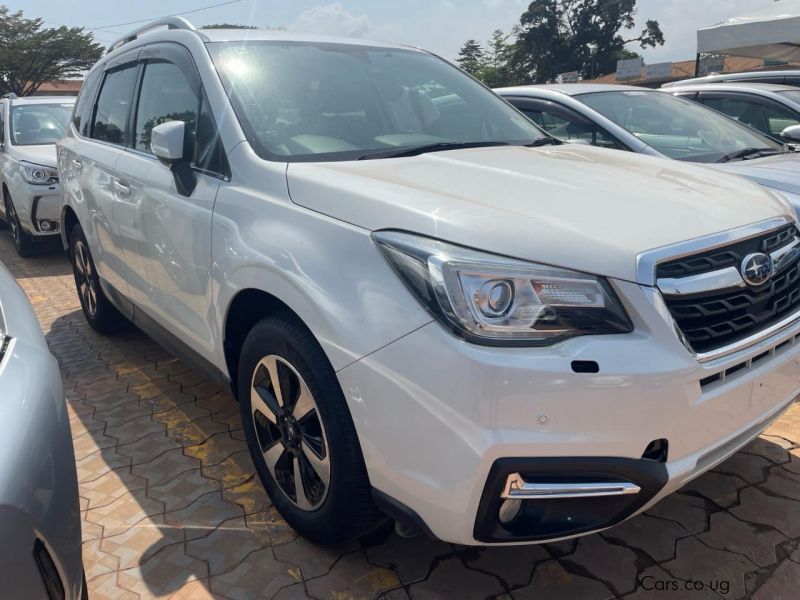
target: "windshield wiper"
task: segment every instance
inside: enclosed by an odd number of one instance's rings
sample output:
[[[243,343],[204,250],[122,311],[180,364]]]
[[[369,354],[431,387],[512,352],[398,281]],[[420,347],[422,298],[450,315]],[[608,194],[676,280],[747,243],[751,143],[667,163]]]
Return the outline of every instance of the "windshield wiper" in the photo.
[[[782,153],[774,149],[764,147],[766,148],[747,148],[727,154],[720,158],[717,162],[722,163],[729,162],[735,160],[743,160],[778,154]]]
[[[486,147],[523,145],[507,142],[481,141],[476,142],[439,142],[417,146],[397,148],[383,151],[372,152],[360,156],[355,160],[366,160],[416,156],[427,153],[451,150]],[[544,141],[540,139],[530,144],[525,144],[525,146],[541,145],[537,143]],[[547,143],[553,143],[548,140]]]

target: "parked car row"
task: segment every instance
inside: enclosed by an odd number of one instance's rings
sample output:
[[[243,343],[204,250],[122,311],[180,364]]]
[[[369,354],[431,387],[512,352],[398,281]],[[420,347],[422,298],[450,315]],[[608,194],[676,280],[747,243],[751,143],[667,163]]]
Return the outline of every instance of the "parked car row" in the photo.
[[[619,85],[585,84],[526,86],[495,90],[551,135],[565,142],[583,142],[602,147],[703,164],[747,177],[766,187],[780,191],[800,212],[800,154],[787,151],[786,147],[754,129],[683,98],[659,91]],[[794,131],[790,125],[786,135],[797,134],[800,142],[800,128]]]
[[[23,185],[34,199],[24,208],[9,185],[11,229],[34,236],[52,216],[47,191],[61,196],[56,228],[69,255],[83,313],[93,329],[108,334],[134,324],[210,378],[230,386],[239,402],[248,446],[260,479],[280,513],[297,531],[317,542],[343,544],[391,517],[410,530],[462,545],[555,541],[606,529],[640,512],[736,452],[782,414],[800,391],[800,242],[796,158],[767,136],[684,98],[632,88],[551,87],[498,90],[520,111],[451,65],[422,49],[269,30],[199,30],[177,16],[143,27],[119,40],[88,74],[69,121],[60,122],[56,174],[22,150],[21,131],[44,144],[44,115],[23,129],[19,98],[4,100],[8,148],[41,169]],[[74,590],[74,577],[61,570],[61,585]],[[25,166],[3,166],[4,173],[27,173]]]

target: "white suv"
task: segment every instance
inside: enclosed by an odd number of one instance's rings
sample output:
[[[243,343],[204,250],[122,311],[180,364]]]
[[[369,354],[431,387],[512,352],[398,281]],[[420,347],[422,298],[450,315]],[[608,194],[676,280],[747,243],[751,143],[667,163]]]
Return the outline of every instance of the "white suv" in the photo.
[[[35,250],[35,243],[54,239],[59,234],[60,220],[60,199],[61,193],[56,166],[55,144],[64,134],[75,101],[74,97],[34,97],[18,98],[13,93],[0,98],[0,218],[10,227],[18,255],[25,257],[30,256]]]
[[[390,515],[403,524],[457,544],[497,544],[553,540],[601,530],[634,515],[735,452],[781,414],[800,390],[800,249],[793,211],[779,196],[734,176],[678,162],[557,142],[494,94],[446,62],[418,49],[273,31],[197,30],[179,18],[121,39],[89,74],[60,152],[59,169],[64,186],[62,230],[86,319],[101,332],[133,322],[186,361],[234,388],[252,458],[273,503],[292,526],[312,540],[335,543],[354,537]]]

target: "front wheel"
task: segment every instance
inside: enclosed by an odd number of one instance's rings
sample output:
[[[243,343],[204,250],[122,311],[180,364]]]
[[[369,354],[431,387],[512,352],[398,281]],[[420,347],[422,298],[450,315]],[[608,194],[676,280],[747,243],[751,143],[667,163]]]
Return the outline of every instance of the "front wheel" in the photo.
[[[23,229],[11,198],[5,195],[4,201],[5,201],[6,220],[11,230],[11,234],[14,241],[16,251],[19,256],[25,258],[33,256],[35,249],[32,237]]]
[[[307,539],[324,544],[342,544],[355,539],[379,523],[382,518],[372,501],[371,490],[355,428],[336,376],[322,349],[305,327],[289,315],[280,315],[261,320],[248,335],[242,349],[239,372],[238,390],[242,420],[250,453],[260,478],[277,509],[290,525]]]

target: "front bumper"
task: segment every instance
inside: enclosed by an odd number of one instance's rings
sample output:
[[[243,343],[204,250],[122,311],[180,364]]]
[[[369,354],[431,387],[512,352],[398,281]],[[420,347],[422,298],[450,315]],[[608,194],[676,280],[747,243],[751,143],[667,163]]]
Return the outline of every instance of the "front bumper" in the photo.
[[[9,190],[18,216],[23,229],[35,239],[43,241],[60,233],[61,203],[61,187],[59,183],[47,185],[34,185],[20,181]]]
[[[437,538],[460,544],[509,543],[560,539],[603,529],[642,510],[735,452],[781,414],[800,389],[800,324],[753,347],[715,361],[699,364],[680,342],[650,289],[626,282],[614,282],[636,326],[632,334],[576,338],[549,348],[505,349],[476,346],[458,340],[433,322],[337,373],[357,428],[372,486],[414,513]],[[543,526],[509,533],[497,530],[495,508],[484,509],[486,494],[498,498],[506,479],[491,480],[508,459],[521,459],[529,476],[542,477],[541,459],[557,464],[562,474],[556,481],[598,479],[637,479],[635,471],[613,471],[614,460],[633,461],[645,475],[637,480],[644,492],[634,502],[618,508],[596,505],[598,511],[609,510],[605,518],[576,528]],[[667,440],[666,461],[647,457],[655,442]],[[576,462],[602,460],[602,469],[575,468]],[[597,362],[598,373],[580,372],[578,365]],[[583,505],[565,516],[587,513]],[[727,371],[731,374],[714,381],[714,374]]]
[[[0,532],[0,572],[14,575],[3,579],[3,596],[11,598],[48,598],[45,580],[60,588],[67,600],[80,598],[82,581],[80,514],[76,468],[69,424],[57,362],[45,349],[16,339],[12,341],[0,365]]]

